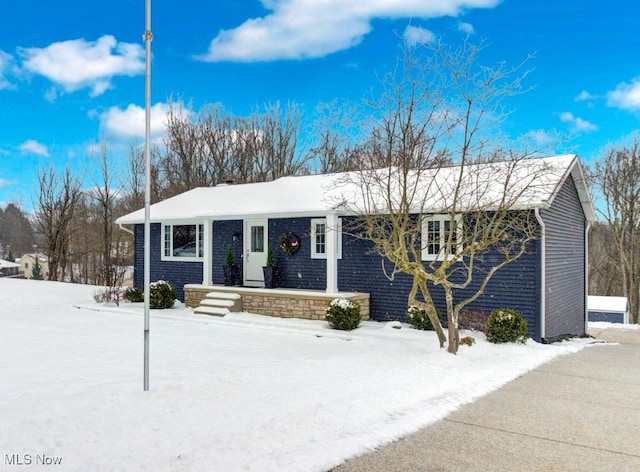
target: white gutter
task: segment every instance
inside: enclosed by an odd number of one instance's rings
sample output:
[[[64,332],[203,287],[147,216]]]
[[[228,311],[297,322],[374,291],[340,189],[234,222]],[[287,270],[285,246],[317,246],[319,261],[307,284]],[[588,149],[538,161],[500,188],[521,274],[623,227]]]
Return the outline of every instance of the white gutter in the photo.
[[[542,341],[546,336],[546,322],[545,324],[546,316],[546,227],[537,207],[534,212],[541,229],[540,242],[541,277],[540,280],[541,287],[540,302],[540,337]]]
[[[121,230],[132,235],[134,235],[134,231],[125,227],[123,223],[119,223],[118,225]]]

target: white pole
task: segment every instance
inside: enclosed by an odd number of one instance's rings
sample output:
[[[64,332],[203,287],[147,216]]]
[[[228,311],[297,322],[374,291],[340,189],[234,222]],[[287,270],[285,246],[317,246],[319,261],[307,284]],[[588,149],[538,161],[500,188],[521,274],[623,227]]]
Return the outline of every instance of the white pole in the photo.
[[[149,391],[149,316],[150,294],[150,205],[151,183],[150,128],[151,122],[150,118],[151,108],[151,41],[154,39],[151,31],[151,0],[145,0],[145,32],[143,38],[145,42],[145,163],[146,167],[145,174],[145,214],[144,237],[144,370],[143,378],[144,391]]]

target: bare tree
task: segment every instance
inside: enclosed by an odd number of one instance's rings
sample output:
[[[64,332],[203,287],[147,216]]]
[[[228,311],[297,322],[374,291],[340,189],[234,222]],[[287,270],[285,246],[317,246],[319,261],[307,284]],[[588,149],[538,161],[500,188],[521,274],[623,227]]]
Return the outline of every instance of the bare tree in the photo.
[[[618,246],[615,242],[615,238],[612,230],[607,224],[597,223],[592,226],[589,235],[589,293],[594,295],[611,296],[624,296],[624,285],[622,277],[622,272],[619,266],[620,257],[618,253]]]
[[[359,133],[357,120],[353,118],[348,110],[353,108],[339,104],[336,99],[329,103],[322,103],[316,107],[316,118],[312,134],[314,138],[309,153],[310,160],[317,162],[319,173],[324,174],[338,172],[346,172],[358,169],[361,161],[360,156],[362,151],[360,143],[356,140]]]
[[[159,194],[164,198],[201,186],[210,186],[230,180],[242,182],[253,182],[271,180],[288,175],[307,173],[307,162],[309,158],[301,149],[299,143],[301,116],[295,104],[289,104],[283,109],[279,103],[265,106],[263,113],[258,111],[248,117],[240,117],[227,113],[220,105],[206,105],[197,114],[180,102],[174,102],[169,105],[167,116],[167,136],[165,140],[165,147],[156,160],[158,170]]]
[[[78,179],[72,174],[70,169],[66,168],[64,175],[58,175],[53,168],[38,170],[38,177],[40,185],[38,195],[35,220],[37,230],[43,237],[49,265],[49,280],[62,280],[66,271],[69,260],[69,248],[73,232],[72,222],[80,195],[80,184]]]
[[[497,124],[508,115],[503,109],[504,98],[523,92],[521,75],[513,79],[518,68],[510,69],[503,64],[488,68],[477,64],[477,57],[484,47],[465,42],[458,50],[439,45],[425,49],[407,47],[395,71],[384,79],[382,97],[366,102],[374,116],[361,157],[360,171],[347,174],[349,182],[360,193],[353,201],[342,205],[358,216],[347,229],[352,235],[371,241],[375,251],[391,262],[393,268],[387,277],[402,273],[410,275],[413,281],[407,304],[424,308],[437,332],[441,348],[447,340],[434,304],[432,291],[436,288],[443,291],[446,303],[449,352],[456,353],[459,345],[458,318],[461,310],[479,298],[496,272],[524,255],[530,241],[539,235],[533,211],[521,210],[519,203],[535,194],[537,178],[553,170],[542,160],[529,161],[530,152],[523,148],[506,148],[498,136]]]
[[[612,148],[596,163],[593,177],[598,191],[604,200],[604,208],[600,210],[608,225],[615,243],[619,266],[621,272],[624,294],[629,299],[630,323],[638,323],[640,308],[640,143],[635,138],[631,145]]]
[[[291,103],[283,110],[279,103],[267,105],[264,114],[259,116],[257,123],[259,145],[255,163],[255,172],[254,181],[269,181],[285,176],[307,173],[306,167],[308,156],[303,156],[299,151],[299,136],[301,116],[295,104]]]

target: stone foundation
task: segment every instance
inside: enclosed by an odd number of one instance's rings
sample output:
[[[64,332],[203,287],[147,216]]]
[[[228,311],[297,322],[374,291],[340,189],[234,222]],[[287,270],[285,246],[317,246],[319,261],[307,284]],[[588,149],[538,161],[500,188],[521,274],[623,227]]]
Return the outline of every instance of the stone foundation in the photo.
[[[360,302],[362,319],[366,320],[370,319],[369,294],[348,292],[333,294],[317,291],[286,289],[269,289],[221,286],[208,286],[189,284],[184,287],[186,305],[192,308],[197,307],[208,292],[229,292],[241,295],[243,311],[253,313],[284,318],[297,318],[317,320],[323,320],[328,303],[335,298],[340,297]]]

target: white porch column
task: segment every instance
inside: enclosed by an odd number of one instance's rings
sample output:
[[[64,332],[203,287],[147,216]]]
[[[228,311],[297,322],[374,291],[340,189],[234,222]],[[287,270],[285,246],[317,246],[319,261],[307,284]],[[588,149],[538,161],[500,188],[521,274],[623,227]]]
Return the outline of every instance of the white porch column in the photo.
[[[212,272],[213,265],[212,261],[213,243],[213,239],[212,220],[204,220],[204,243],[203,266],[203,278],[202,285],[213,285]]]
[[[326,277],[326,293],[334,293],[338,291],[338,217],[334,214],[328,214],[326,218],[326,268],[327,272]]]

